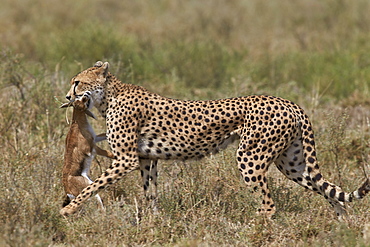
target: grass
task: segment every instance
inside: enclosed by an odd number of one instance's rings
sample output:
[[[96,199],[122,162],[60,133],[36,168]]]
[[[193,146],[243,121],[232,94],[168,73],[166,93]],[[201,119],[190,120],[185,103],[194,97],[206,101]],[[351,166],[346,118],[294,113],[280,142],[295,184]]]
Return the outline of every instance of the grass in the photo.
[[[272,166],[269,172],[269,183],[278,209],[275,219],[270,221],[256,215],[260,198],[248,190],[241,180],[236,166],[233,148],[199,161],[179,162],[160,162],[159,195],[160,214],[154,215],[143,198],[138,171],[134,172],[117,184],[100,193],[107,207],[106,215],[99,211],[93,201],[88,202],[81,214],[65,219],[58,214],[62,201],[61,170],[63,162],[64,141],[68,128],[65,118],[72,113],[58,108],[68,89],[68,81],[75,74],[98,60],[108,60],[115,75],[125,82],[142,85],[150,90],[169,97],[185,99],[212,99],[254,94],[272,94],[292,100],[304,108],[314,125],[318,157],[324,177],[352,192],[364,179],[364,167],[368,174],[369,147],[370,69],[369,48],[370,4],[366,1],[255,1],[251,0],[237,1],[109,1],[93,3],[89,1],[50,1],[4,0],[0,12],[1,57],[0,62],[0,96],[4,103],[0,107],[1,184],[0,189],[0,245],[13,246],[265,246],[369,246],[370,238],[369,197],[350,205],[351,224],[340,223],[336,220],[330,207],[324,199],[288,181]],[[94,162],[91,176],[95,178],[110,164],[108,159],[97,157]],[[104,131],[104,119],[92,122],[97,133]]]

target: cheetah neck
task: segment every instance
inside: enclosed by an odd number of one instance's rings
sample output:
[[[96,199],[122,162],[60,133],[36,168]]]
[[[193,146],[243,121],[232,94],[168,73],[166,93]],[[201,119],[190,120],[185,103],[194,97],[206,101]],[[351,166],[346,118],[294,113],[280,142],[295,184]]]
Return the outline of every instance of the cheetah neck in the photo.
[[[127,84],[122,82],[113,75],[109,73],[108,77],[107,75],[107,80],[104,85],[103,92],[103,93],[98,104],[95,104],[95,106],[103,117],[106,118],[107,113],[107,109],[114,107],[111,105],[116,103],[118,97],[123,97],[127,94],[126,92],[136,89],[140,88],[140,90],[142,90],[146,91],[147,90],[137,85]]]

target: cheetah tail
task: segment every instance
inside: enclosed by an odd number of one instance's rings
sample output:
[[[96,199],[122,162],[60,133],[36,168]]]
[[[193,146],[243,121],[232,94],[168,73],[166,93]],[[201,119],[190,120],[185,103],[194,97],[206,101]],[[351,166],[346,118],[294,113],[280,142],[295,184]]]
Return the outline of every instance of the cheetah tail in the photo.
[[[370,180],[368,177],[361,187],[357,190],[349,194],[349,196],[348,201],[352,201],[354,199],[360,199],[364,197],[364,196],[370,192]]]

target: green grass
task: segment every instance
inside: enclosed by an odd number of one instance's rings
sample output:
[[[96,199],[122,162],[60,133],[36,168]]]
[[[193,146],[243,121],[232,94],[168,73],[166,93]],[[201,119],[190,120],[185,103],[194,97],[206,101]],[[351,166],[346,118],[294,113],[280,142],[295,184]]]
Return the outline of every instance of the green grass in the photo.
[[[251,0],[237,1],[106,1],[102,2],[80,1],[49,1],[5,0],[0,10],[1,57],[0,62],[0,98],[4,101],[0,106],[1,183],[0,188],[0,245],[17,246],[247,246],[369,246],[370,238],[369,197],[350,205],[351,224],[340,223],[336,220],[330,207],[324,199],[287,180],[272,166],[269,173],[272,195],[278,208],[275,220],[269,221],[255,214],[261,199],[242,184],[236,165],[233,148],[199,161],[179,162],[160,162],[159,195],[160,214],[154,215],[143,198],[139,173],[134,172],[112,187],[100,193],[107,207],[106,215],[99,211],[93,200],[87,203],[83,212],[66,220],[59,215],[62,201],[61,169],[63,164],[64,142],[68,127],[65,118],[71,116],[71,112],[58,109],[68,89],[69,78],[99,60],[110,61],[112,73],[125,82],[138,84],[164,96],[183,99],[212,99],[254,94],[272,94],[292,100],[303,107],[314,124],[318,156],[324,176],[350,192],[358,187],[364,179],[363,166],[368,166],[370,146],[368,113],[370,109],[369,2],[364,0],[354,1],[255,1]],[[111,164],[108,159],[98,157],[93,163],[92,178],[96,177]],[[92,122],[97,133],[104,131],[104,119]]]

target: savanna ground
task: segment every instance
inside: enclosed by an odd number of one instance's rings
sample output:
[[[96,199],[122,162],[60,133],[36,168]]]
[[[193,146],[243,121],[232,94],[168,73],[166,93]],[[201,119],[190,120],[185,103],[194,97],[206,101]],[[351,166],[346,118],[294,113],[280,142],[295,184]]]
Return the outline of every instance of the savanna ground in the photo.
[[[370,197],[351,203],[348,210],[351,217],[350,223],[338,223],[331,208],[323,198],[304,189],[286,179],[272,165],[269,172],[269,182],[278,210],[274,219],[270,221],[255,215],[260,201],[257,194],[250,193],[241,180],[234,159],[234,149],[230,148],[217,155],[193,162],[159,162],[159,204],[161,209],[158,215],[152,214],[142,197],[141,181],[138,172],[134,172],[112,187],[100,193],[107,207],[106,215],[99,211],[94,200],[88,202],[81,213],[65,219],[59,215],[62,201],[61,170],[63,162],[64,144],[71,112],[59,108],[69,87],[68,82],[73,75],[99,60],[110,61],[112,73],[125,82],[137,84],[168,97],[186,99],[212,99],[255,94],[266,94],[279,96],[292,100],[303,107],[313,122],[321,170],[325,177],[349,191],[356,189],[364,180],[366,171],[369,175],[370,99],[370,1],[335,0],[211,1],[172,1],[168,0],[150,1],[108,1],[3,0],[0,9],[0,95],[2,103],[0,107],[0,181],[0,246],[370,246]],[[93,165],[91,177],[96,178],[109,164],[109,160],[98,156]],[[97,133],[104,131],[104,119],[92,121]]]

